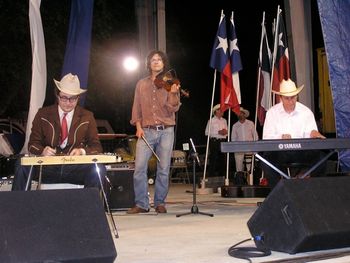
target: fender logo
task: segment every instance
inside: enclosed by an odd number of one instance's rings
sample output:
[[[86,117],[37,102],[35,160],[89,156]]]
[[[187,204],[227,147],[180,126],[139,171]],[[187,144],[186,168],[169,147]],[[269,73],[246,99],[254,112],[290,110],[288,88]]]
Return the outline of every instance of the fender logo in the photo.
[[[64,162],[75,162],[75,159],[74,158],[70,156],[71,157],[64,157],[61,159],[63,163]]]

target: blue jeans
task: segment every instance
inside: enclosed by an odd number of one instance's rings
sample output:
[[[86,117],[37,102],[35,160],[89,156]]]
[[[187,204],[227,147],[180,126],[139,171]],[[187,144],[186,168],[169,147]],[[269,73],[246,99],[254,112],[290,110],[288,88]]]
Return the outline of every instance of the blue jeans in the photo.
[[[160,160],[157,164],[154,199],[154,206],[165,205],[165,200],[168,194],[169,182],[169,171],[174,139],[174,127],[170,127],[159,131],[152,129],[144,128],[145,137],[150,146],[154,149]],[[134,174],[134,180],[135,202],[136,206],[144,209],[148,209],[150,208],[148,193],[148,177],[147,173],[148,167],[148,162],[152,155],[152,152],[143,140],[142,138],[139,138],[136,145],[135,169]]]

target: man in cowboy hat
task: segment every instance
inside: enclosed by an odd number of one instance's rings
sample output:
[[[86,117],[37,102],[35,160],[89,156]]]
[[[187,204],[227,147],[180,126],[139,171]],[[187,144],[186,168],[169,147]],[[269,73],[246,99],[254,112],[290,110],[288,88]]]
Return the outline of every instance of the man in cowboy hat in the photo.
[[[210,137],[209,142],[209,148],[210,152],[209,157],[209,177],[221,176],[225,176],[225,169],[226,165],[225,160],[225,154],[221,152],[220,146],[221,142],[226,141],[228,131],[227,126],[227,122],[225,118],[223,118],[223,114],[220,109],[220,104],[218,104],[213,107],[212,111],[214,116],[211,120],[212,121],[208,120],[205,131],[205,135]],[[210,136],[209,133],[209,123],[210,125]]]
[[[272,91],[276,94],[280,96],[281,101],[277,104],[270,108],[267,112],[263,129],[263,139],[287,139],[310,138],[326,138],[318,130],[313,112],[308,107],[297,101],[298,94],[302,91],[304,85],[297,87],[295,83],[290,79],[281,82],[279,91]],[[265,153],[264,155],[267,159],[272,161],[279,168],[283,168],[288,163],[305,163],[305,160],[311,164],[320,159],[321,155],[320,151],[288,151],[286,152],[273,152]],[[264,170],[268,170],[267,175],[275,174],[268,178],[269,182],[272,187],[277,183],[280,176],[273,170],[266,166]],[[317,172],[322,172],[322,166]]]
[[[258,140],[258,134],[252,121],[247,119],[249,116],[249,111],[241,107],[240,112],[237,116],[238,117],[238,121],[234,124],[233,123],[231,134],[231,141],[253,141]],[[236,171],[244,171],[244,164],[243,166],[244,157],[245,153],[235,153],[234,155],[235,157]],[[247,166],[247,171],[251,171],[250,170],[251,167]]]
[[[57,101],[54,105],[49,106],[39,109],[33,121],[30,138],[28,144],[28,150],[31,155],[52,156],[59,154],[68,155],[75,155],[98,154],[103,152],[101,144],[98,137],[97,126],[94,118],[93,113],[79,106],[78,103],[80,94],[87,91],[80,88],[80,82],[78,76],[70,73],[62,77],[61,81],[54,80],[56,87],[55,93]],[[83,185],[86,187],[100,187],[100,181],[94,164],[73,164],[69,165],[56,165],[44,166],[42,169],[42,181],[45,183],[67,183]],[[17,165],[13,182],[12,190],[25,190],[30,166],[23,166]],[[104,165],[99,165],[101,178],[104,181],[106,170]],[[38,178],[38,170],[34,174],[34,179]]]

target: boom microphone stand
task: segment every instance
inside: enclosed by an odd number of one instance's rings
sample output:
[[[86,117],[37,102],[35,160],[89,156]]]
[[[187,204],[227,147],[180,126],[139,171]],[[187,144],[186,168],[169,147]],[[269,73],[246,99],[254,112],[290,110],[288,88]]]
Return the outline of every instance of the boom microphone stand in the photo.
[[[209,216],[213,217],[215,215],[208,213],[200,212],[196,203],[196,173],[195,169],[196,165],[196,160],[198,164],[200,167],[200,161],[194,144],[192,140],[192,138],[190,138],[190,140],[191,146],[193,151],[191,155],[193,163],[193,204],[190,212],[185,213],[181,214],[177,214],[176,217],[178,217],[191,214],[200,214]]]

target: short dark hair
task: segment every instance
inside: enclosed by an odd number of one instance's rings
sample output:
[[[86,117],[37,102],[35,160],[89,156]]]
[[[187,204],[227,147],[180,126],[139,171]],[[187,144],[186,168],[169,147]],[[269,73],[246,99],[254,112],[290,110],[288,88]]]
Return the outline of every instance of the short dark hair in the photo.
[[[146,66],[147,70],[151,73],[151,60],[154,55],[157,54],[161,57],[164,65],[164,71],[166,71],[170,68],[169,61],[167,55],[163,52],[159,50],[152,50],[148,55],[146,59]]]

